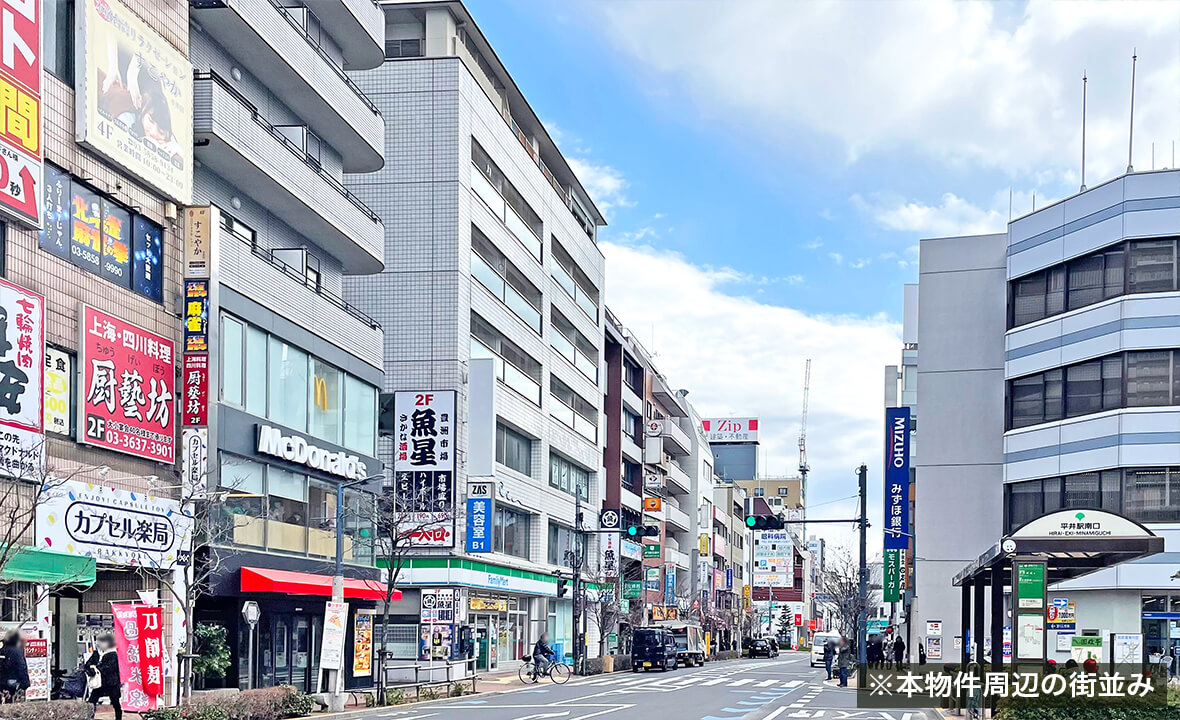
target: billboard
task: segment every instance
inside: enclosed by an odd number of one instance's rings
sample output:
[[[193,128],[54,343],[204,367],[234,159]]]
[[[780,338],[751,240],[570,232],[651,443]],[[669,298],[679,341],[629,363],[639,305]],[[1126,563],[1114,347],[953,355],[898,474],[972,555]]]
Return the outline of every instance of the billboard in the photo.
[[[41,227],[41,192],[44,170],[42,132],[42,82],[43,76],[41,30],[43,3],[24,0],[0,0],[0,15],[3,25],[2,37],[4,50],[0,55],[0,95],[3,99],[4,112],[0,116],[0,209],[6,214],[32,226]]]
[[[45,351],[44,392],[44,431],[68,436],[72,434],[71,417],[72,390],[74,375],[73,361],[70,355],[64,351],[47,346]]]
[[[789,532],[785,530],[754,531],[752,554],[753,560],[752,570],[754,587],[771,587],[790,588],[794,587],[794,544]]]
[[[0,474],[35,480],[44,469],[44,434],[45,301],[42,296],[0,279],[0,423],[5,429],[0,435]]]
[[[454,476],[456,441],[454,431],[457,426],[455,414],[456,394],[453,390],[429,391],[397,391],[394,398],[394,485],[397,507],[407,514],[412,545],[419,547],[450,547],[454,546],[455,484]]]
[[[909,485],[910,481],[909,462],[910,411],[908,407],[886,408],[886,462],[884,476],[884,548],[888,550],[903,550],[909,547]]]
[[[711,418],[702,420],[702,427],[708,442],[758,442],[759,422],[758,418]]]
[[[78,403],[81,422],[78,435],[79,442],[170,464],[175,460],[175,357],[173,341],[82,303],[79,315],[81,380]]]
[[[77,12],[75,94],[77,139],[180,204],[191,205],[193,168],[192,67],[190,61],[118,0],[80,0]]]

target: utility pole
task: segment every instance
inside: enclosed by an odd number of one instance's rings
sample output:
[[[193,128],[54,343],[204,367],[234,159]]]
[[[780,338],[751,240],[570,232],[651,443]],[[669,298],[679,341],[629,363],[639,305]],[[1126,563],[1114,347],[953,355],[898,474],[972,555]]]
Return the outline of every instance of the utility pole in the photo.
[[[867,465],[863,464],[857,469],[859,489],[860,514],[859,599],[858,605],[857,624],[858,663],[863,670],[866,663],[867,627],[868,581],[867,550]],[[864,673],[860,672],[858,676],[858,685],[864,686]]]
[[[582,667],[582,617],[585,610],[585,599],[582,593],[580,573],[583,562],[583,555],[586,543],[586,535],[583,528],[580,492],[575,491],[575,533],[577,540],[574,550],[571,566],[573,573],[573,600],[574,606],[573,629],[575,635],[573,639],[573,654],[574,672],[579,673]]]

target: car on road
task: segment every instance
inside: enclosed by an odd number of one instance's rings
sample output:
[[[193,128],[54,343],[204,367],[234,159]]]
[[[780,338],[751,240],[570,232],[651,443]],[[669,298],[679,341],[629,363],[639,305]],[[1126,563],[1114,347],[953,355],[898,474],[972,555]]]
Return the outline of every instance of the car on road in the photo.
[[[750,643],[747,649],[747,654],[749,658],[760,657],[766,657],[768,658],[777,657],[778,653],[777,644],[767,638],[757,638]]]
[[[633,635],[632,666],[633,672],[643,671],[654,669],[673,670],[678,667],[678,650],[675,638],[671,630],[663,627],[636,628]]]
[[[816,633],[813,637],[812,641],[810,659],[810,666],[813,667],[823,665],[823,651],[825,643],[830,643],[834,646],[838,646],[841,636],[837,633]]]

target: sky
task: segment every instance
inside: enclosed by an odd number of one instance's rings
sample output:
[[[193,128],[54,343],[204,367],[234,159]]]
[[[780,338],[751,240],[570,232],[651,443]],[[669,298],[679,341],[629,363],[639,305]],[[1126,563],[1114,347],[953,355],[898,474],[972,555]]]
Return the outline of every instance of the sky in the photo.
[[[598,237],[607,262],[605,302],[655,356],[657,366],[703,415],[760,417],[766,474],[792,474],[797,465],[805,359],[813,359],[806,447],[812,471],[808,489],[809,517],[850,517],[856,512],[854,467],[869,464],[871,548],[880,548],[884,365],[900,363],[902,284],[917,281],[919,238],[1004,231],[1008,220],[1077,192],[1081,183],[1082,77],[1087,76],[1085,181],[1090,188],[1127,170],[1132,54],[1138,54],[1132,164],[1138,170],[1173,166],[1180,123],[1180,2],[786,2],[766,0],[466,0],[475,19],[609,221]],[[833,525],[813,527],[835,544],[852,544],[852,529]]]

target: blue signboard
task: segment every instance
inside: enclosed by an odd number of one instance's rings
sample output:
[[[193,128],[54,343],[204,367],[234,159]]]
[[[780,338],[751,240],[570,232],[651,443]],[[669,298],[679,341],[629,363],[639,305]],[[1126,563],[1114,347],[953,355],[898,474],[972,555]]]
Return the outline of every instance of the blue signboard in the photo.
[[[733,590],[733,572],[732,568],[726,568],[726,590]]]
[[[491,498],[468,498],[467,503],[466,538],[466,551],[472,553],[482,553],[491,552]]]
[[[665,571],[665,605],[671,605],[675,604],[675,589],[676,571],[675,567],[667,567]]]
[[[884,549],[889,550],[903,550],[909,547],[909,492],[910,482],[909,461],[910,411],[908,407],[886,408],[886,466],[884,474]]]

